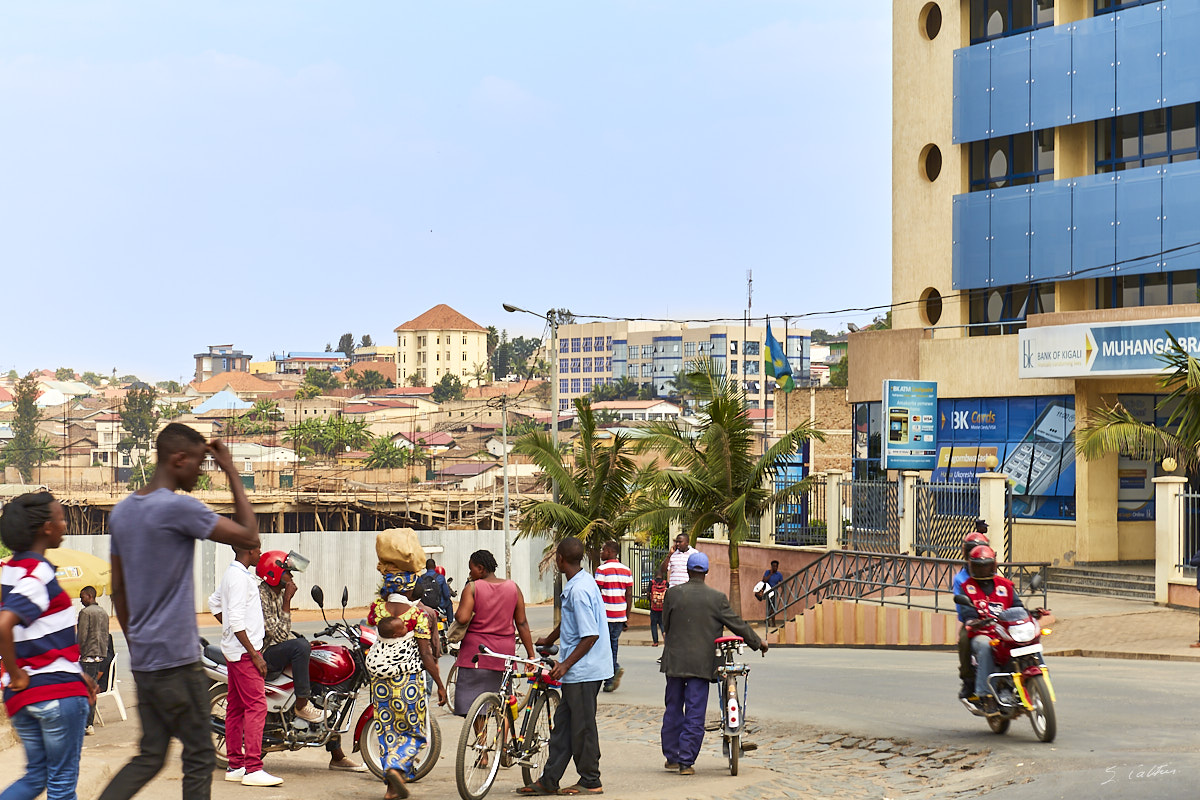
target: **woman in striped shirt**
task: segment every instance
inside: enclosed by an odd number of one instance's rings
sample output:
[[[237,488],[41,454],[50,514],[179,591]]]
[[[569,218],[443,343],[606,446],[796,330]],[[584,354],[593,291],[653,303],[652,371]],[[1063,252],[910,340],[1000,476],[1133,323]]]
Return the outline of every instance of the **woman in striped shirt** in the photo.
[[[21,495],[6,505],[0,515],[0,541],[14,553],[0,571],[0,656],[4,664],[3,697],[9,716],[26,750],[27,772],[0,795],[4,798],[34,798],[45,788],[47,800],[75,800],[82,744],[89,706],[95,702],[95,683],[81,671],[75,631],[75,617],[70,598],[57,583],[55,566],[45,559],[45,550],[59,546],[67,529],[62,506],[47,492]]]

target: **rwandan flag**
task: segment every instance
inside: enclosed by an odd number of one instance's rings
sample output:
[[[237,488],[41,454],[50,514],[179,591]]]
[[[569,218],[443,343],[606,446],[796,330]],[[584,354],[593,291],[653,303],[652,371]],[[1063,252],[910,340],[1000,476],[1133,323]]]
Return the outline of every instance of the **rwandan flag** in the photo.
[[[783,348],[772,334],[768,321],[766,337],[767,352],[765,362],[765,370],[767,374],[774,377],[779,388],[786,392],[790,392],[794,387],[791,368]]]

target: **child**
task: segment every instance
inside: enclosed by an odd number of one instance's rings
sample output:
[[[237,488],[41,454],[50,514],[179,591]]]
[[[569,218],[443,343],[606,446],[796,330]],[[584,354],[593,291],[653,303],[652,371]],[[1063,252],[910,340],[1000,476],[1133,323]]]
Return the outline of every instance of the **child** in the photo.
[[[660,567],[650,585],[650,625],[653,643],[655,647],[659,646],[659,631],[662,627],[662,617],[663,603],[668,584],[663,569]]]
[[[0,652],[5,670],[3,698],[12,723],[24,745],[27,761],[26,773],[5,791],[3,796],[35,797],[45,788],[47,800],[75,800],[82,744],[90,705],[94,705],[96,685],[80,668],[71,598],[58,586],[55,567],[45,557],[46,550],[60,546],[67,527],[63,509],[49,492],[23,494],[7,504],[0,515],[0,539],[14,554],[3,566],[0,593]]]

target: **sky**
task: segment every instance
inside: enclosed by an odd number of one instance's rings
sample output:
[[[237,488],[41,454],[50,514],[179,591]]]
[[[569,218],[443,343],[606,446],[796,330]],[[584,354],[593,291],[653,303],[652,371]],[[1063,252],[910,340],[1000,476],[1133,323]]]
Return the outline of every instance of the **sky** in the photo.
[[[501,310],[502,301],[538,311],[566,307],[581,317],[740,318],[746,307],[746,273],[753,270],[753,316],[794,315],[882,304],[890,301],[891,10],[886,0],[829,3],[810,0],[668,0],[424,3],[413,0],[137,2],[128,0],[6,4],[0,39],[0,371],[66,367],[161,380],[192,377],[195,353],[229,343],[263,361],[274,352],[322,350],[346,331],[392,345],[396,326],[443,302],[481,324],[540,337],[542,320]],[[874,314],[824,315],[790,325],[837,330]]]

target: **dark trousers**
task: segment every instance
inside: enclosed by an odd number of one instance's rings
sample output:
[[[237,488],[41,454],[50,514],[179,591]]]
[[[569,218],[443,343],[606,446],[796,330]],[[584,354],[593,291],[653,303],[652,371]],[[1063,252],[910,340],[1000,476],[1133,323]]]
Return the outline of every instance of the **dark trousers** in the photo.
[[[85,674],[89,675],[96,682],[98,689],[98,693],[103,691],[105,687],[106,674],[112,662],[106,661],[93,662],[81,661],[80,665]],[[86,726],[90,727],[94,724],[95,710],[95,704],[89,704]]]
[[[269,646],[262,651],[262,656],[267,666],[268,672],[282,671],[286,666],[291,665],[295,697],[300,698],[308,698],[311,694],[311,687],[309,669],[309,661],[311,646],[308,640],[296,636],[280,643]]]
[[[656,645],[659,641],[659,631],[662,630],[662,610],[650,610],[650,628],[653,641]],[[665,631],[664,636],[665,639]]]
[[[144,787],[163,767],[171,737],[179,739],[183,747],[182,760],[183,765],[182,796],[185,800],[210,800],[215,758],[208,692],[209,681],[198,663],[152,672],[133,671],[142,731],[139,753],[120,770],[100,796],[100,800],[128,800]]]
[[[608,625],[613,666],[613,678],[604,683],[611,685],[619,669],[618,659],[617,657],[620,637],[625,627],[626,622],[609,622]]]
[[[976,671],[972,661],[970,638],[965,625],[960,627],[958,638],[959,675],[964,684],[974,685]]]
[[[766,623],[768,627],[773,627],[777,624],[775,618],[779,609],[779,602],[773,590],[766,594],[765,598],[766,610]]]
[[[708,701],[710,682],[705,679],[693,677],[682,678],[668,676],[666,680],[665,707],[661,732],[661,743],[664,756],[668,762],[689,766],[695,763],[703,742],[706,706]]]
[[[575,767],[580,777],[580,785],[589,788],[601,787],[599,763],[601,755],[596,721],[597,699],[602,680],[577,683],[564,683],[561,687],[561,700],[554,717],[548,755],[540,783],[547,790],[556,791],[570,761],[574,759]]]

